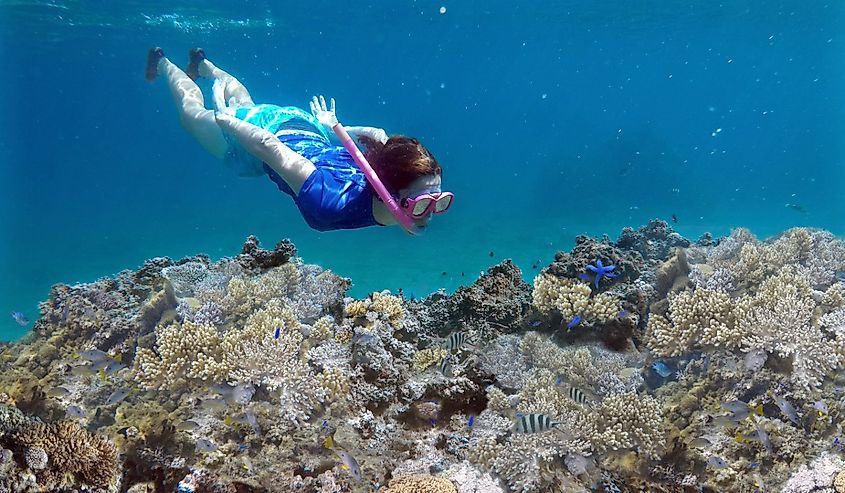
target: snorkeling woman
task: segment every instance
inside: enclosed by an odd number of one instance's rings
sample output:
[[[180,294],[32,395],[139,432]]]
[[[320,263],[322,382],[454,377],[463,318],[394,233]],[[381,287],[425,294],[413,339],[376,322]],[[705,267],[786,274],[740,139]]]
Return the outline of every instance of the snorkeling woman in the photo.
[[[211,154],[222,160],[240,176],[268,176],[280,190],[292,196],[308,226],[320,231],[400,224],[409,233],[418,234],[424,231],[433,214],[445,212],[453,202],[453,193],[441,191],[441,167],[429,151],[414,138],[398,135],[388,137],[384,130],[371,127],[345,127],[337,121],[334,98],[328,106],[322,96],[312,99],[310,113],[297,107],[254,103],[246,88],[234,77],[211,63],[200,48],[190,49],[188,68],[184,71],[168,60],[161,48],[156,47],[149,50],[145,77],[152,82],[158,74],[165,76],[176,104],[182,126]],[[215,110],[206,109],[201,88],[194,82],[200,77],[213,80],[212,95]],[[362,153],[351,139],[350,133],[365,147]],[[334,144],[330,134],[340,145]]]

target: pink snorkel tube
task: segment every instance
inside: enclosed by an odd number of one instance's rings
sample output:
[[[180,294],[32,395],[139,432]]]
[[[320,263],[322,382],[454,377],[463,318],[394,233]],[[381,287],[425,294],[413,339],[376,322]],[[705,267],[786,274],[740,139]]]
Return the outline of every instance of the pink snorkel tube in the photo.
[[[380,180],[363,154],[356,145],[341,123],[337,122],[332,129],[344,147],[351,155],[355,161],[388,209],[407,232],[414,235],[419,234],[420,229],[408,215],[404,213],[397,202]]]

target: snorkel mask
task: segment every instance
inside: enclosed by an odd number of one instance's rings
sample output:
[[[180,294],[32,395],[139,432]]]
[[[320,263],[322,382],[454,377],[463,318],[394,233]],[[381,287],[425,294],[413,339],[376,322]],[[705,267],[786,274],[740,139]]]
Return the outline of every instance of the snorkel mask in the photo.
[[[343,126],[338,122],[332,128],[344,147],[351,155],[377,193],[379,197],[399,223],[409,234],[418,235],[422,233],[423,228],[414,223],[414,219],[419,219],[423,217],[431,210],[435,215],[444,212],[449,208],[453,200],[453,193],[447,192],[421,193],[412,198],[405,198],[401,200],[401,204],[390,194],[369,163]]]

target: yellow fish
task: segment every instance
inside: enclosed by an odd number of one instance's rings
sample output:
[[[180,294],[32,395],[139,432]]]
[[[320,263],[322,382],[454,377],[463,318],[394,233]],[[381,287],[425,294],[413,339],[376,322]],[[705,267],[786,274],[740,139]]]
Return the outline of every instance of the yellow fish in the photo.
[[[106,381],[106,375],[105,368],[100,368],[99,372],[99,376],[101,381],[104,382]]]

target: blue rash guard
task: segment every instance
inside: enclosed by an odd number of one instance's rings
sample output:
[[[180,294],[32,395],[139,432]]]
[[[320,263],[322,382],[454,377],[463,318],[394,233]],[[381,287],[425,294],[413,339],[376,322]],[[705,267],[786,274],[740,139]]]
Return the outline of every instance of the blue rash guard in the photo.
[[[283,107],[267,104],[236,108],[234,116],[271,132],[283,143],[297,153],[314,163],[316,170],[306,179],[297,196],[280,175],[268,166],[246,152],[236,141],[225,134],[230,144],[225,160],[241,176],[252,176],[265,174],[284,192],[293,198],[308,225],[318,231],[361,228],[378,225],[373,216],[373,193],[364,173],[360,170],[350,154],[343,147],[332,144],[326,131],[313,115],[297,107]]]

